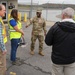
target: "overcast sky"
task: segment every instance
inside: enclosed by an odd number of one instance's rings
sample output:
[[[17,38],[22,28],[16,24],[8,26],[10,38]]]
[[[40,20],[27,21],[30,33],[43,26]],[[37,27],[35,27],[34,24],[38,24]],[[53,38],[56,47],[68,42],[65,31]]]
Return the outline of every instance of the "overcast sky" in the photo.
[[[58,3],[71,4],[75,4],[75,0],[31,0],[34,2],[32,3],[37,3],[41,4],[46,3]],[[24,3],[30,3],[32,1],[30,0],[18,0],[18,2],[24,2],[22,3],[26,2]]]

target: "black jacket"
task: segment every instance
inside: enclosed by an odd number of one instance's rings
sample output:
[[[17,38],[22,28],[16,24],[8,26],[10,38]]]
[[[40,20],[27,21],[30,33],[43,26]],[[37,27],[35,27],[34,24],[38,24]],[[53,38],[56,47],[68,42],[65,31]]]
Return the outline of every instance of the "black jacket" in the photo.
[[[52,53],[51,58],[53,63],[58,64],[70,64],[74,62],[75,62],[75,23],[69,22],[65,21],[67,22],[60,22],[54,23],[56,24],[52,26],[48,32],[45,39],[45,43],[50,46],[52,45]]]

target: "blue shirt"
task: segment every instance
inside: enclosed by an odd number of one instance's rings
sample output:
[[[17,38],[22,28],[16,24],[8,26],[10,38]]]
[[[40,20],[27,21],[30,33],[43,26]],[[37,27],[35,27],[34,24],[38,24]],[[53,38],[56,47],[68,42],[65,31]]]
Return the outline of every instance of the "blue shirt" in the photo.
[[[13,27],[17,25],[17,24],[16,20],[13,19],[9,21],[11,26]]]

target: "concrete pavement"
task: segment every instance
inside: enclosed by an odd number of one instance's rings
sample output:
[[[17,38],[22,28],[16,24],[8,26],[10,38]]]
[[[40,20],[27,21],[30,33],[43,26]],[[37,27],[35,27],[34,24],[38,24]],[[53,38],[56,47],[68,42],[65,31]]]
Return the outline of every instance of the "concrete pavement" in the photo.
[[[17,74],[15,75],[51,75],[51,56],[50,58],[51,54],[51,47],[47,46],[44,42],[44,47],[43,51],[45,55],[46,56],[40,56],[38,53],[39,49],[38,51],[39,44],[38,46],[38,40],[36,41],[35,48],[35,55],[31,56],[33,55],[30,55],[29,51],[30,52],[31,35],[32,26],[31,26],[27,28],[25,28],[25,24],[23,22],[23,29],[25,33],[25,39],[28,44],[25,48],[19,47],[17,53],[17,57],[21,57],[19,58],[21,59],[23,63],[22,64],[18,66],[16,65],[12,65],[10,59],[10,41],[9,39],[6,45],[7,51],[8,51],[7,56],[7,75],[10,75],[10,72],[13,72]],[[52,24],[47,23],[47,30],[50,28]]]

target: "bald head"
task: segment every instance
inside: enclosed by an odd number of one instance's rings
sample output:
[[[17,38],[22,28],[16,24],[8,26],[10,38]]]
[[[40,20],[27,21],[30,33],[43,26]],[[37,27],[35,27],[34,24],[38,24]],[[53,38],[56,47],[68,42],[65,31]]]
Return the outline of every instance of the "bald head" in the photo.
[[[73,8],[67,7],[69,8],[64,9],[62,12],[62,19],[65,18],[73,18],[75,12]]]
[[[3,9],[1,8],[5,5],[0,4],[0,11]]]
[[[5,6],[1,4],[0,5],[0,16],[3,17],[5,16],[5,10],[6,12],[5,7]]]

